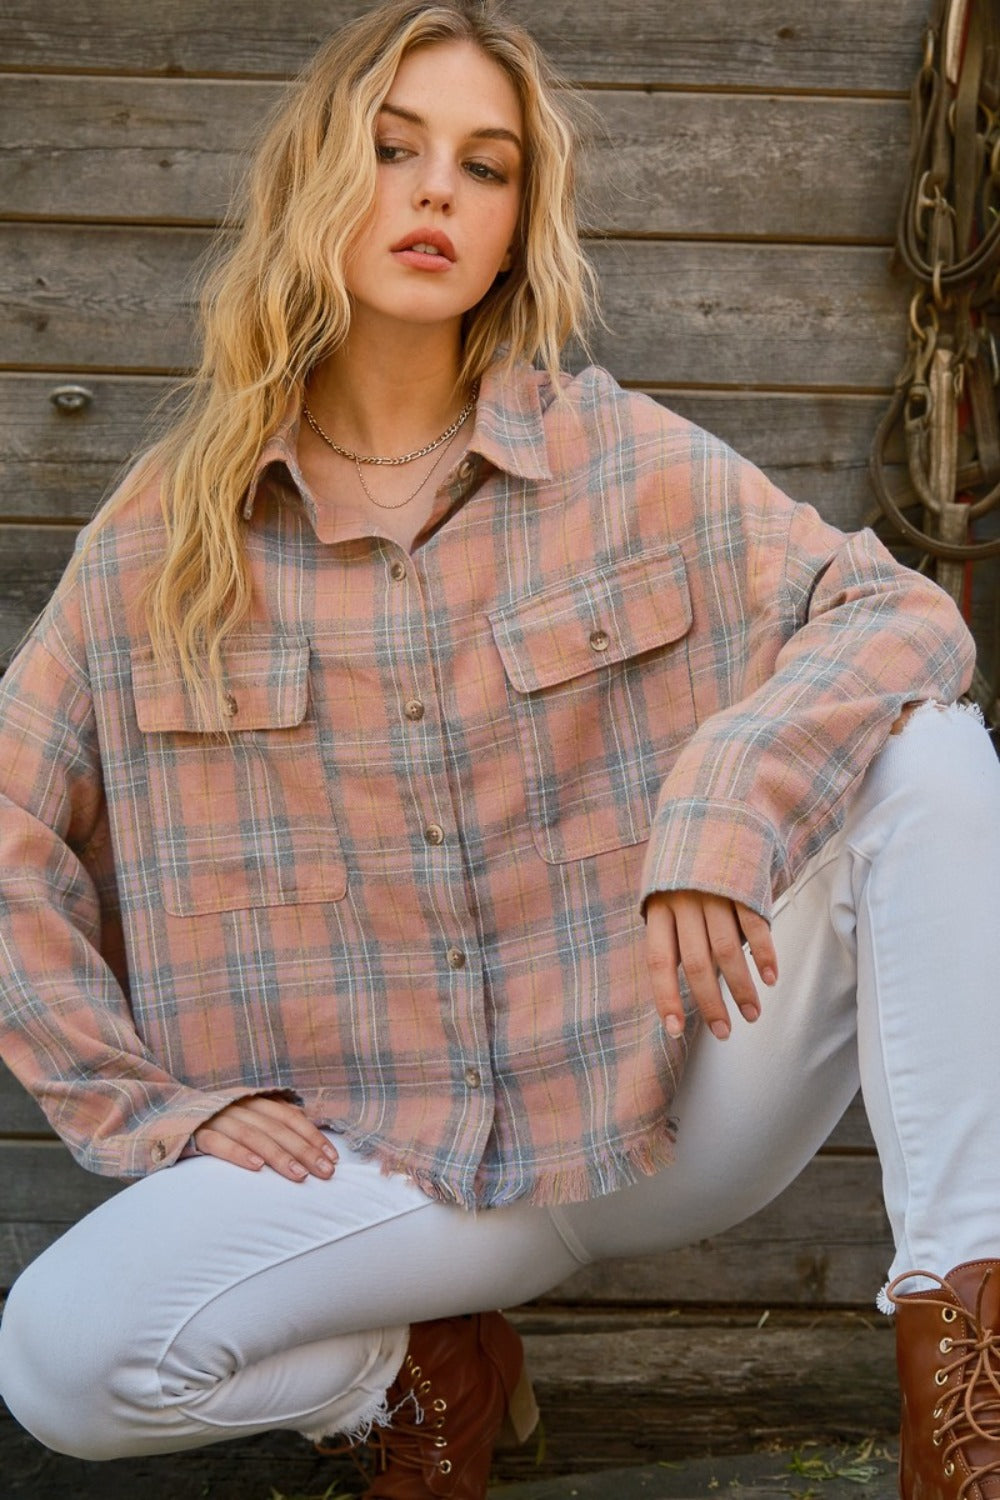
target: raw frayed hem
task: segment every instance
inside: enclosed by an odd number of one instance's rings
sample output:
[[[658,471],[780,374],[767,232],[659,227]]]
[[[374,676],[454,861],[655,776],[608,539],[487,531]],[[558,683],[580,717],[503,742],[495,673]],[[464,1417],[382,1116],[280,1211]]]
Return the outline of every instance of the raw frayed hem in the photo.
[[[978,702],[971,700],[960,700],[956,706],[959,712],[970,715],[981,727],[988,728],[983,710]]]
[[[931,711],[946,713],[952,712],[970,717],[982,727],[987,728],[983,710],[977,701],[964,698],[950,703],[934,699],[923,700],[914,706],[908,714],[906,720],[898,732],[902,732],[910,721]]]
[[[413,1422],[419,1424],[425,1420],[425,1413],[412,1390],[406,1393],[400,1401],[390,1408],[386,1395],[376,1404],[375,1408],[345,1431],[332,1434],[324,1430],[308,1431],[300,1428],[300,1435],[315,1444],[324,1444],[333,1439],[345,1449],[361,1446],[367,1442],[375,1428],[385,1428],[391,1426],[393,1419],[405,1406],[412,1405],[414,1409]]]
[[[374,1429],[388,1427],[396,1413],[411,1400],[418,1410],[414,1421],[423,1421],[423,1414],[411,1390],[390,1408],[388,1395],[403,1363],[402,1354],[397,1367],[389,1366],[393,1373],[384,1392],[372,1398],[368,1407],[345,1428],[332,1428],[327,1424],[315,1427],[298,1427],[297,1431],[305,1439],[317,1445],[323,1445],[333,1440],[341,1451],[362,1445],[368,1441]]]
[[[365,1444],[374,1429],[389,1426],[398,1406],[390,1410],[386,1393],[374,1401],[372,1407],[347,1428],[338,1432],[332,1432],[325,1426],[314,1428],[298,1428],[300,1435],[311,1442],[319,1444],[335,1440],[346,1448]]]
[[[652,1175],[672,1165],[675,1155],[677,1121],[670,1116],[660,1124],[657,1136],[647,1135],[620,1149],[607,1148],[577,1165],[550,1170],[540,1169],[529,1185],[521,1181],[488,1185],[479,1195],[465,1194],[436,1174],[414,1165],[405,1153],[390,1149],[382,1142],[359,1138],[350,1130],[334,1122],[328,1127],[336,1134],[342,1134],[350,1147],[366,1160],[377,1162],[383,1175],[403,1175],[431,1200],[472,1210],[504,1207],[516,1202],[535,1207],[548,1207],[587,1201],[634,1185],[643,1177]]]

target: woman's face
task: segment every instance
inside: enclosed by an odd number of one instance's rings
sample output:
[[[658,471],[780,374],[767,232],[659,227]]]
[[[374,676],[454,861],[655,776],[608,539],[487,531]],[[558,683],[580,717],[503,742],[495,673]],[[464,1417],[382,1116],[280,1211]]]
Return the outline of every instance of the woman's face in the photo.
[[[354,326],[386,324],[451,325],[457,336],[463,315],[483,298],[499,273],[510,266],[521,201],[524,127],[517,91],[507,74],[470,42],[450,42],[425,46],[409,53],[400,65],[376,123],[377,187],[373,210],[347,263],[346,283],[352,297]]]

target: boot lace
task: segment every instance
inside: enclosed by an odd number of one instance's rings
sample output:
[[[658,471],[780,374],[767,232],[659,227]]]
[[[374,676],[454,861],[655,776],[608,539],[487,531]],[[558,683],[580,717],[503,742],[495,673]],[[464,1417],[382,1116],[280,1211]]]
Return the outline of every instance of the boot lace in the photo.
[[[422,1409],[414,1400],[412,1412],[403,1413],[397,1408],[389,1425],[373,1430],[368,1442],[374,1452],[376,1473],[385,1473],[390,1466],[422,1472],[426,1466],[429,1449],[435,1466],[444,1476],[451,1472],[452,1464],[445,1454],[448,1444],[443,1432],[446,1401],[437,1397]]]
[[[966,1337],[953,1332],[942,1337],[937,1348],[946,1360],[935,1373],[935,1383],[942,1388],[942,1399],[931,1415],[939,1425],[932,1431],[932,1443],[941,1449],[945,1477],[954,1476],[957,1454],[969,1471],[958,1488],[958,1500],[985,1477],[1000,1473],[1000,1332],[983,1326],[981,1311],[984,1294],[992,1272],[986,1272],[980,1284],[973,1312],[966,1309],[950,1284],[933,1273],[919,1269],[896,1278],[886,1290],[894,1305],[898,1300],[893,1291],[900,1282],[918,1276],[925,1277],[950,1294],[948,1298],[928,1297],[921,1300],[940,1308],[943,1323],[955,1325],[962,1316],[970,1329]],[[997,1445],[995,1458],[974,1467],[969,1461],[967,1445],[976,1439]],[[955,1385],[950,1384],[953,1375],[958,1377]]]
[[[440,1397],[427,1399],[431,1386],[429,1379],[422,1379],[423,1371],[407,1353],[402,1370],[412,1383],[391,1411],[385,1424],[373,1427],[361,1441],[348,1439],[333,1445],[320,1442],[313,1443],[315,1450],[325,1456],[349,1456],[366,1483],[372,1483],[374,1476],[386,1473],[391,1467],[423,1472],[430,1448],[436,1468],[444,1475],[451,1474],[452,1462],[445,1454],[448,1444],[444,1432],[447,1401]]]

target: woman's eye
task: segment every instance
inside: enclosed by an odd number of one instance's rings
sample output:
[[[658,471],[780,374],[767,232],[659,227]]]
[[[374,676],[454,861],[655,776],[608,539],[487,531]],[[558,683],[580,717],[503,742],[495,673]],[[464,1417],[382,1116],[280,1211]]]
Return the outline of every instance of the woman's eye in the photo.
[[[397,162],[405,153],[405,149],[402,147],[385,143],[376,142],[376,154],[378,161],[388,163]]]
[[[484,162],[478,161],[467,162],[467,169],[469,173],[480,180],[502,183],[507,181],[506,175],[497,169]]]

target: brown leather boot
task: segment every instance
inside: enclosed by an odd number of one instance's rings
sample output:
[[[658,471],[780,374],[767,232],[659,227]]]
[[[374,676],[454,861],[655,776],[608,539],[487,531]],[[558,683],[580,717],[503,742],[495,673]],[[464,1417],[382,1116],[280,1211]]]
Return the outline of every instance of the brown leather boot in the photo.
[[[943,1279],[922,1270],[897,1277],[886,1290],[896,1310],[898,1368],[902,1402],[902,1417],[899,1484],[902,1500],[1000,1500],[1000,1261],[982,1260],[960,1264]],[[894,1289],[912,1276],[922,1276],[936,1283],[932,1289],[900,1294]]]
[[[538,1410],[525,1370],[520,1336],[498,1311],[413,1324],[404,1365],[387,1393],[390,1425],[374,1430],[369,1440],[378,1452],[378,1473],[362,1500],[485,1500],[494,1443],[506,1423],[516,1439],[524,1442],[538,1423]]]

